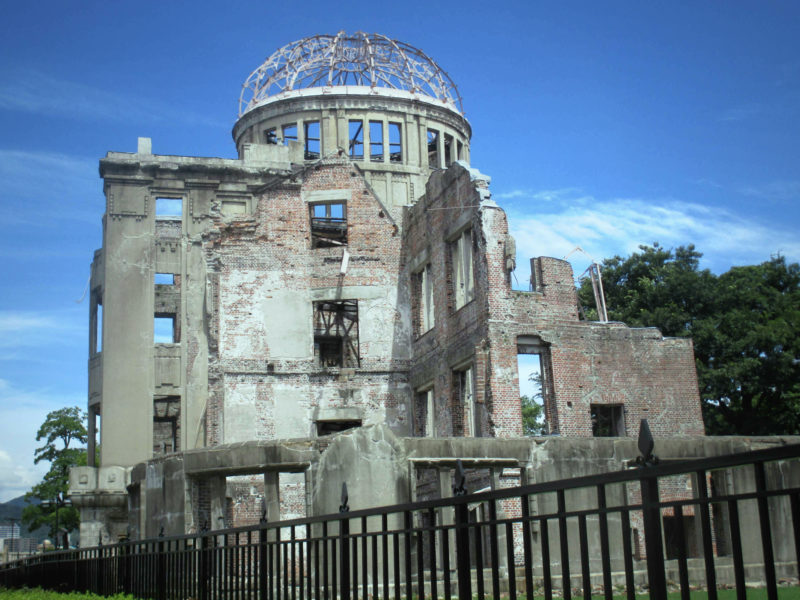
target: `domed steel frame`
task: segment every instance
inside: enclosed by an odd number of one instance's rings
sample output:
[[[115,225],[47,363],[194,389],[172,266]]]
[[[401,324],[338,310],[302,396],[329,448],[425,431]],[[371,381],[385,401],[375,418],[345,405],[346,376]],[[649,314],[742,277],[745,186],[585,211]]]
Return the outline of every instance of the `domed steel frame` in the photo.
[[[250,74],[243,86],[239,104],[239,117],[270,98],[289,91],[316,87],[339,86],[362,86],[387,88],[430,97],[450,105],[463,115],[462,100],[455,84],[446,72],[421,50],[382,35],[359,32],[349,35],[342,31],[335,35],[315,35],[286,45],[275,52],[257,69]]]

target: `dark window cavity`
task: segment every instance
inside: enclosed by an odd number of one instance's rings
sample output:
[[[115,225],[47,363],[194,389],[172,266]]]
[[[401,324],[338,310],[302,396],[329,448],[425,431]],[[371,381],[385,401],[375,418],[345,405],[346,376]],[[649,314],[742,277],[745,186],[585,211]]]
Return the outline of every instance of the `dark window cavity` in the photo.
[[[340,301],[322,301],[314,303],[314,352],[318,365],[322,367],[360,367],[358,328],[358,305],[357,300],[342,300]]]
[[[347,245],[347,219],[346,202],[336,202],[309,203],[312,248],[321,248]]]
[[[590,410],[593,437],[620,437],[625,435],[624,412],[623,405],[605,405],[591,404]]]

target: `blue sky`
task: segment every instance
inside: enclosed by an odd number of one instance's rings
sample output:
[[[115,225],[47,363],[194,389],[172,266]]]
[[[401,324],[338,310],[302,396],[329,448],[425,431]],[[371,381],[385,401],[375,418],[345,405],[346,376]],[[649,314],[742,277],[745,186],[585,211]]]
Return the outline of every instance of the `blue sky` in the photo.
[[[492,176],[493,197],[507,210],[519,245],[519,282],[525,282],[527,257],[542,255],[563,257],[578,245],[587,252],[573,255],[576,275],[585,269],[589,259],[629,253],[639,244],[658,241],[667,246],[693,243],[705,254],[703,265],[719,273],[734,265],[762,262],[779,251],[793,261],[800,260],[800,35],[800,4],[793,2],[537,2],[255,3],[237,2],[31,2],[6,5],[0,33],[0,215],[4,229],[0,249],[0,502],[21,494],[40,478],[43,469],[32,465],[36,429],[48,411],[67,405],[85,406],[88,308],[84,295],[93,250],[101,245],[103,198],[96,162],[108,151],[135,151],[137,135],[152,137],[154,153],[234,157],[230,131],[235,120],[240,87],[248,75],[277,47],[305,36],[342,30],[377,32],[416,45],[434,58],[458,84],[473,131],[472,165]]]

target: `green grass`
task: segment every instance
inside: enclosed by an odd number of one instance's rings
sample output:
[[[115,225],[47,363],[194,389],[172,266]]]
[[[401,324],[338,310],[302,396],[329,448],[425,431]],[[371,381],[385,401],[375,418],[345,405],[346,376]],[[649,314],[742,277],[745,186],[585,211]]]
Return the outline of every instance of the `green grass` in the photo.
[[[8,589],[0,587],[0,599],[5,600],[133,600],[133,596],[119,594],[106,598],[95,594],[87,593],[70,593],[68,594],[45,590],[38,588],[33,589],[29,588],[12,589]]]
[[[44,590],[40,588],[33,589],[27,588],[13,590],[0,588],[0,599],[5,600],[133,600],[133,596],[120,594],[104,598],[95,594],[71,593],[67,594]],[[800,600],[800,587],[778,587],[778,597],[782,600]],[[766,600],[767,596],[766,589],[762,588],[747,588],[747,600]],[[718,600],[736,600],[736,591],[730,589],[718,590]],[[691,600],[707,600],[708,594],[704,591],[691,591],[690,596]],[[670,600],[680,600],[680,592],[673,592],[668,595]],[[636,594],[637,600],[648,600],[650,595],[644,594]],[[623,594],[614,595],[614,600],[624,600],[628,597]],[[593,600],[603,600],[605,596],[599,595],[592,595]],[[581,594],[572,594],[575,600],[582,598]],[[536,595],[533,600],[543,600],[544,596]],[[519,600],[524,600],[524,595],[518,595]]]

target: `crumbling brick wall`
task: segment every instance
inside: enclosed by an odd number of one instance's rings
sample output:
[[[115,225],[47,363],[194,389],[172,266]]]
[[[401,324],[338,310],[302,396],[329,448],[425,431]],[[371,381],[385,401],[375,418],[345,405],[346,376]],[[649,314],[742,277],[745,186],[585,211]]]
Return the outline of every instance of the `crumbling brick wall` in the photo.
[[[525,336],[539,340],[544,352],[548,390],[545,409],[551,433],[569,436],[592,436],[591,409],[595,407],[619,406],[625,422],[621,435],[636,436],[641,418],[647,418],[654,435],[695,435],[704,433],[691,340],[663,338],[657,329],[632,329],[623,324],[580,321],[572,269],[567,261],[544,257],[535,260],[536,292],[512,291],[508,269],[509,232],[505,213],[489,199],[486,178],[460,164],[431,177],[424,197],[406,212],[404,226],[404,265],[407,278],[429,263],[434,280],[435,325],[429,332],[416,331],[410,380],[413,388],[434,384],[438,435],[460,435],[458,406],[453,404],[453,372],[466,362],[475,369],[475,401],[481,416],[478,434],[504,437],[522,435],[517,360],[519,338]],[[449,242],[466,228],[472,231],[475,288],[473,301],[458,309],[454,304],[452,254]]]

